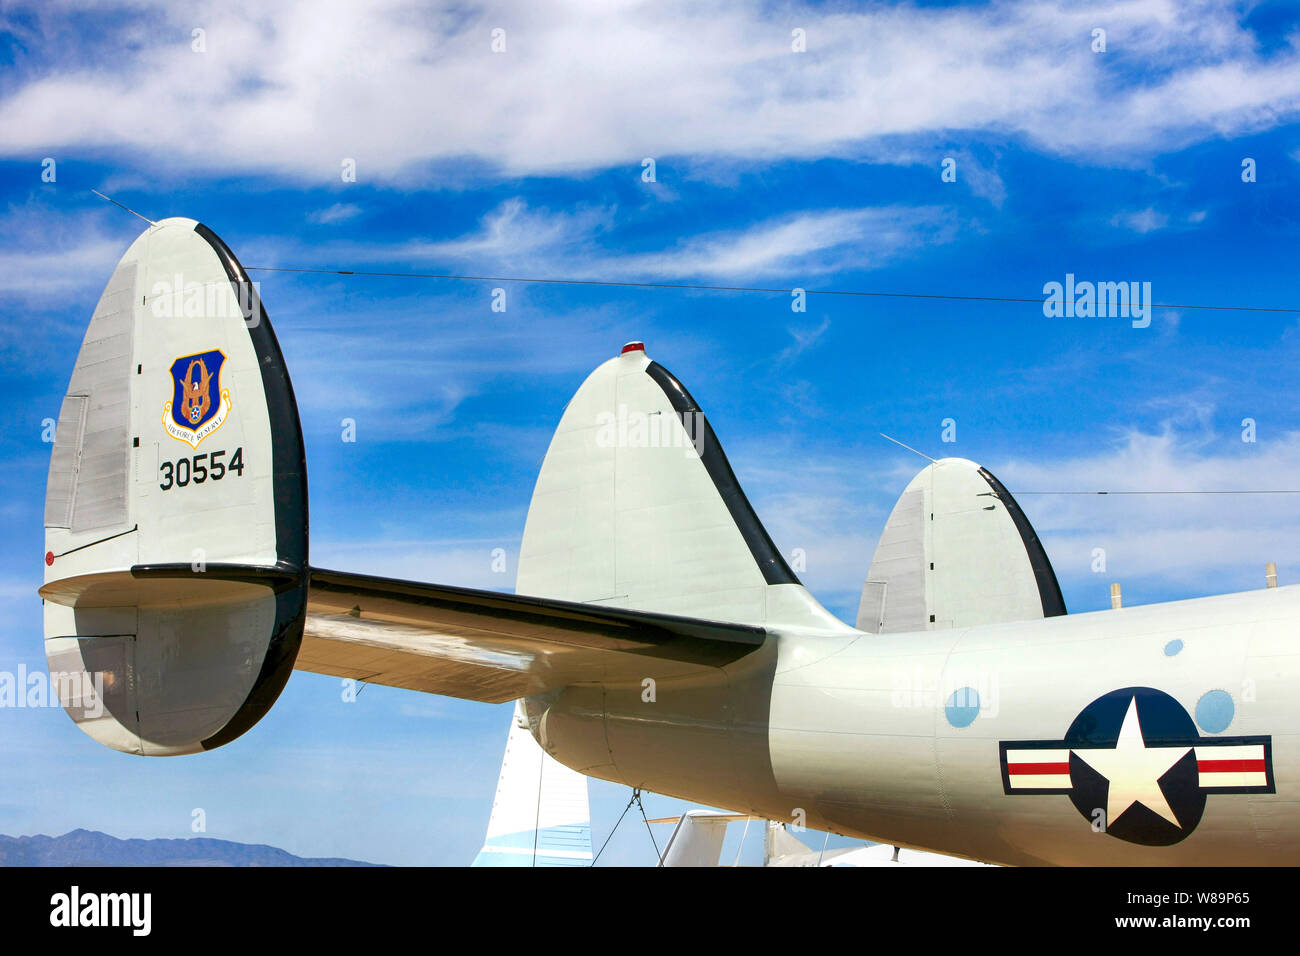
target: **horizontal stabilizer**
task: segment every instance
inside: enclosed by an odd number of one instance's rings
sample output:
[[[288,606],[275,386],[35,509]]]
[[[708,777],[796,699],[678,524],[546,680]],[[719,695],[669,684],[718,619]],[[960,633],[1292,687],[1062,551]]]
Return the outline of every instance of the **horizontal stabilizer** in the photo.
[[[709,672],[748,654],[764,642],[763,628],[519,595],[410,582],[314,569],[311,576],[306,631],[296,669],[496,704],[583,681],[663,679]]]

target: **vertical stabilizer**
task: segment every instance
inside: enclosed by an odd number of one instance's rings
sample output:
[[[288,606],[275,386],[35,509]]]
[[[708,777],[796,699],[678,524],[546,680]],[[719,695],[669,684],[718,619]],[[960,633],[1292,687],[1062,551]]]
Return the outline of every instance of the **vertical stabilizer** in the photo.
[[[691,809],[676,818],[667,818],[648,821],[652,823],[675,822],[675,827],[661,854],[660,865],[664,867],[714,867],[722,865],[720,858],[729,823],[737,821],[749,821],[751,817],[745,814],[699,809]]]
[[[518,570],[517,593],[743,623],[845,627],[804,589],[752,509],[707,418],[681,382],[647,355],[641,343],[628,343],[621,354],[596,368],[569,402],[543,462],[526,521]]]
[[[528,730],[521,705],[516,701],[485,842],[472,866],[589,866],[592,861],[591,827],[586,777],[564,766],[545,754]]]
[[[927,466],[908,484],[885,525],[865,582],[857,622],[859,628],[876,634],[940,629],[1050,617],[1067,613],[1057,578],[1036,533],[1011,494],[988,470],[969,460],[949,458]]]
[[[172,217],[149,226],[122,255],[91,317],[61,407],[48,476],[45,517],[44,627],[46,659],[62,705],[81,729],[98,742],[125,752],[161,756],[200,752],[235,740],[267,713],[291,674],[303,632],[308,584],[308,526],[305,454],[294,395],[277,340],[256,289],[227,245],[202,223]]]

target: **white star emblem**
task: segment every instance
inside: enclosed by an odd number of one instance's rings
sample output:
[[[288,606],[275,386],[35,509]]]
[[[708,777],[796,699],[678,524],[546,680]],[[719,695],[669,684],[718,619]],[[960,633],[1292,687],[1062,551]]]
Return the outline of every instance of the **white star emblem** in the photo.
[[[1118,818],[1136,803],[1140,803],[1181,829],[1159,785],[1159,778],[1190,751],[1191,746],[1148,748],[1143,737],[1134,696],[1130,703],[1114,749],[1072,750],[1085,762],[1108,780],[1107,826],[1113,825]]]

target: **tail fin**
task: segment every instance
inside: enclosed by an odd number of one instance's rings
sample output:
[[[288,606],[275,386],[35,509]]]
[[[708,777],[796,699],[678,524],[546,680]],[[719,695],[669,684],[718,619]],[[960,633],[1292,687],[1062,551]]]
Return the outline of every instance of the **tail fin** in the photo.
[[[814,851],[791,833],[783,822],[770,820],[766,822],[764,845],[764,866],[778,865],[781,858],[805,857]]]
[[[471,866],[587,866],[593,861],[587,777],[559,763],[544,752],[530,732],[520,703],[516,701],[485,842]]]
[[[687,390],[670,372],[648,358],[641,343],[630,343],[621,354],[596,368],[569,402],[543,463],[527,517],[518,570],[517,593],[677,614],[736,623],[841,626],[803,587],[752,510],[707,419]]]
[[[887,522],[874,555],[863,591],[857,622],[860,629],[880,633],[929,630],[1061,615],[1067,613],[1057,579],[1041,543],[1014,498],[990,472],[970,460],[949,458],[926,467],[909,483]]]
[[[302,633],[307,587],[307,496],[303,445],[294,397],[278,344],[256,291],[232,253],[214,233],[192,220],[173,218],[152,225],[131,245],[116,268],[91,318],[59,416],[46,496],[45,646],[51,674],[65,707],[83,730],[105,745],[129,752],[167,756],[209,749],[236,738],[255,723],[274,702],[291,672]]]
[[[715,867],[723,865],[720,858],[729,822],[756,820],[748,814],[700,809],[690,809],[677,817],[663,818],[647,821],[652,824],[661,823],[674,823],[674,828],[660,856],[660,867]]]

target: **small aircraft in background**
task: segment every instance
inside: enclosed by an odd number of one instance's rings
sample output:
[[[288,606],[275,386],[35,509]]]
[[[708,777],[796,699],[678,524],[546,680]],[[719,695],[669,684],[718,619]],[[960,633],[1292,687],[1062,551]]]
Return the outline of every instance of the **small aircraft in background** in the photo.
[[[484,844],[471,865],[475,867],[545,867],[594,865],[588,779],[548,756],[531,735],[521,703],[515,703]],[[952,866],[981,865],[960,858],[876,844],[815,850],[801,842],[784,823],[763,820],[763,867],[848,866]],[[753,818],[748,815],[693,807],[680,815],[646,820],[651,825],[669,824],[674,827],[662,850],[657,849],[659,867],[714,867],[723,865],[721,856],[729,824],[743,822],[745,826],[733,865],[738,865]]]
[[[763,867],[806,867],[979,866],[983,864],[965,859],[917,850],[872,843],[857,846],[814,849],[803,842],[791,831],[791,825],[779,821],[763,820]],[[674,829],[660,857],[661,866],[720,866],[724,840],[729,824],[742,821],[747,825],[733,864],[738,865],[749,826],[757,818],[715,810],[691,809],[678,816],[650,820],[650,824],[674,824]]]
[[[530,731],[520,702],[515,703],[484,844],[471,865],[475,867],[589,866],[593,864],[591,825],[587,778],[550,757],[537,744]]]

